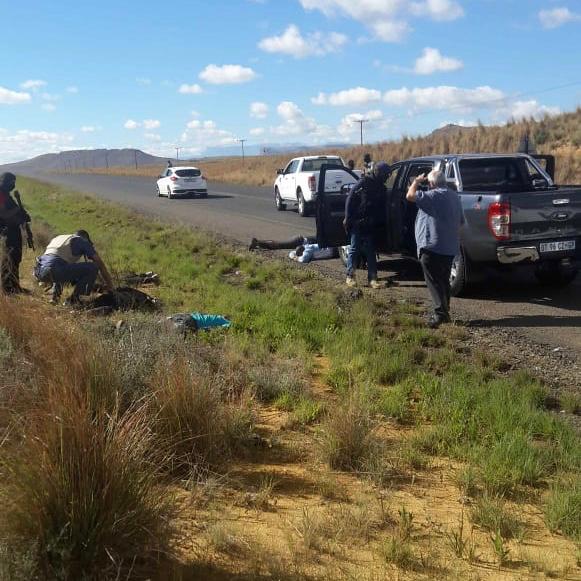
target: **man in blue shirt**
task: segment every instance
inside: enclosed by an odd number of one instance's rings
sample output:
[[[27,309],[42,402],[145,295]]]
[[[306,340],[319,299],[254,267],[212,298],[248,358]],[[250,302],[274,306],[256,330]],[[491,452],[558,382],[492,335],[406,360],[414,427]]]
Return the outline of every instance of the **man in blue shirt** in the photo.
[[[108,290],[113,290],[113,283],[110,275],[103,261],[97,253],[87,232],[79,229],[75,234],[57,236],[50,241],[43,255],[38,258],[34,273],[36,278],[42,282],[49,282],[53,284],[52,295],[52,302],[57,302],[60,297],[64,283],[73,283],[75,287],[69,299],[69,303],[77,305],[80,301],[80,296],[91,294],[97,277],[100,272]],[[81,258],[85,258],[85,262],[79,262]]]
[[[444,174],[438,170],[433,170],[426,176],[422,174],[414,179],[407,192],[406,199],[417,204],[418,210],[415,226],[415,234],[418,254],[424,274],[425,281],[433,302],[433,314],[428,323],[431,328],[436,328],[443,323],[450,322],[449,308],[450,302],[450,276],[453,259],[460,251],[460,227],[463,222],[463,214],[458,194],[447,186]],[[429,191],[418,191],[418,185],[425,182],[429,182]]]

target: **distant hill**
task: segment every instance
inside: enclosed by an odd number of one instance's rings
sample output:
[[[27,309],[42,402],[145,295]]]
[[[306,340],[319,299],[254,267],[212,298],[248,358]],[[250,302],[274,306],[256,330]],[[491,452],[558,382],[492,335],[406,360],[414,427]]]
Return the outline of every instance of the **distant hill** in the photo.
[[[427,137],[450,136],[456,135],[472,131],[475,128],[472,126],[465,126],[453,124],[448,124],[444,126],[434,130]]]
[[[95,150],[76,150],[66,151],[54,154],[44,154],[25,161],[0,166],[3,171],[11,170],[18,171],[74,171],[104,168],[155,165],[166,166],[168,158],[155,156],[136,149],[97,149]]]

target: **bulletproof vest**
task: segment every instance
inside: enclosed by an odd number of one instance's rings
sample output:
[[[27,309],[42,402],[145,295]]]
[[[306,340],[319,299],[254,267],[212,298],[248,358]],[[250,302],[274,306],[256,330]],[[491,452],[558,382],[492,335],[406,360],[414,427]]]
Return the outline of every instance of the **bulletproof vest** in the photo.
[[[46,248],[45,255],[55,256],[70,264],[78,262],[81,257],[79,256],[75,256],[72,252],[71,242],[75,235],[61,235],[52,239]]]

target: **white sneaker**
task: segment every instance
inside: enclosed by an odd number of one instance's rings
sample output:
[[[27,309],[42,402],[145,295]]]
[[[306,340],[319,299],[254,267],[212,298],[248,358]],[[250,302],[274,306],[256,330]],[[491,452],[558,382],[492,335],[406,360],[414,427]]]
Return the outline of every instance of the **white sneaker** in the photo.
[[[355,287],[357,286],[356,279],[353,277],[348,276],[346,279],[346,285],[350,287]]]
[[[381,284],[376,280],[371,280],[369,283],[369,287],[373,289],[378,289],[382,288],[383,285]]]

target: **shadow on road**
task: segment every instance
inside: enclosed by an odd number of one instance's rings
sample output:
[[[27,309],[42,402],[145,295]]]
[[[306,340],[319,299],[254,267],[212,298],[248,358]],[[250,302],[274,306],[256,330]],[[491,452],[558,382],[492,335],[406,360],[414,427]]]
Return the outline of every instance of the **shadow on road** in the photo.
[[[471,327],[492,327],[523,328],[548,327],[579,327],[581,324],[581,316],[565,316],[543,315],[518,315],[510,317],[505,317],[501,319],[493,319],[489,320],[483,319],[470,320],[467,325]]]
[[[173,197],[170,201],[174,202],[175,201],[188,201],[202,199],[229,199],[235,196],[220,194],[213,194],[209,193],[205,198],[201,198],[195,195],[193,196]]]

